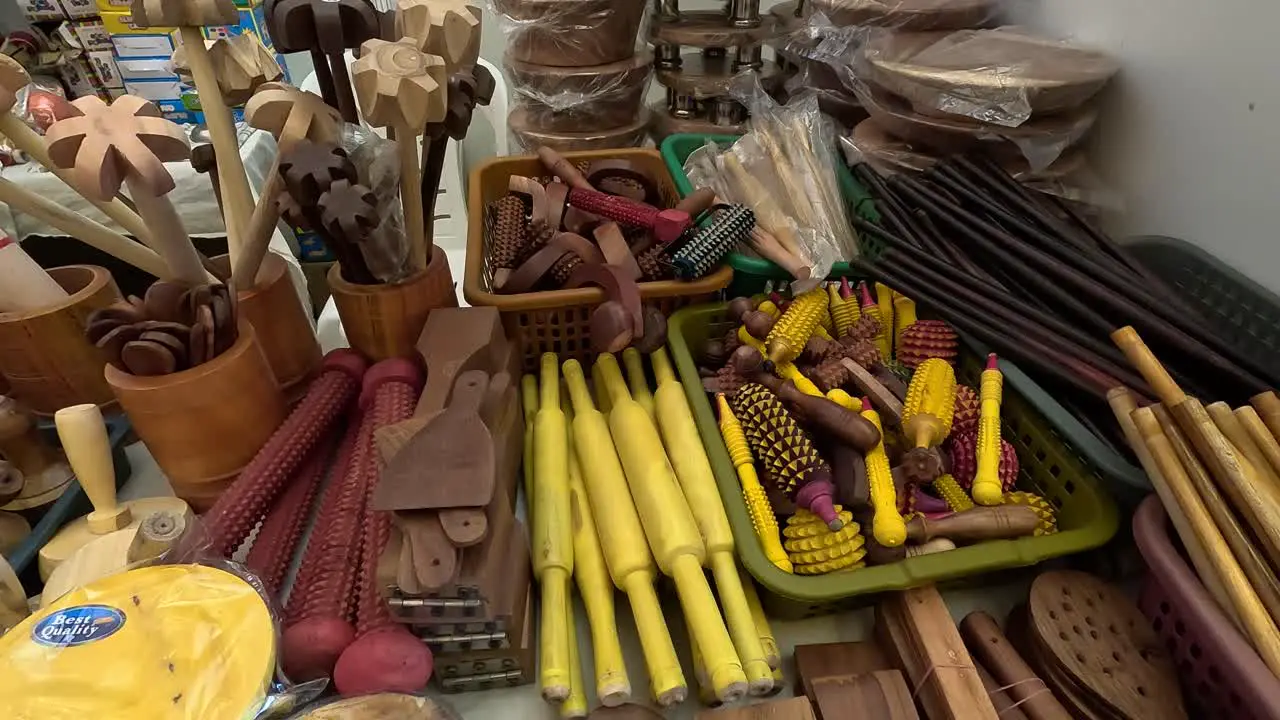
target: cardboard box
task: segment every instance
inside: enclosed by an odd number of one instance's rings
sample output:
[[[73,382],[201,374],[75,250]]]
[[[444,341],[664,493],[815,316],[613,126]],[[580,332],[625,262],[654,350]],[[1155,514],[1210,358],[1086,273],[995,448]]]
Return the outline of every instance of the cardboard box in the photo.
[[[106,29],[105,23],[98,17],[76,20],[71,22],[72,28],[82,48],[89,51],[96,51],[103,50],[110,51],[112,47],[111,38]]]
[[[99,12],[117,12],[130,10],[131,4],[131,0],[96,0],[96,4]],[[236,7],[251,7],[254,3],[249,0],[235,0]]]
[[[69,97],[76,98],[99,94],[99,90],[105,90],[105,86],[100,83],[88,58],[82,53],[66,54],[63,59],[58,65],[58,74],[68,91]]]
[[[104,12],[101,17],[105,27],[111,38],[112,44],[118,58],[159,57],[171,57],[177,43],[173,28],[164,27],[142,28],[134,24],[131,12]]]
[[[212,40],[221,39],[246,34],[256,35],[268,49],[273,48],[273,43],[268,32],[265,17],[265,9],[263,5],[257,3],[251,7],[242,7],[239,11],[239,21],[238,25],[218,26],[205,26],[202,31],[206,38]]]
[[[70,19],[86,18],[98,16],[99,12],[95,0],[59,0],[65,16]]]
[[[162,81],[177,82],[179,78],[173,70],[170,58],[154,57],[156,58],[116,58],[115,62],[118,67],[118,71],[123,81]]]
[[[96,76],[102,86],[108,89],[123,89],[124,84],[121,72],[110,50],[97,50],[86,53]]]
[[[134,81],[128,80],[124,82],[126,93],[144,98],[156,104],[166,119],[181,123],[193,122],[192,118],[183,105],[182,96],[187,87],[175,78],[171,81],[163,80],[144,80]]]
[[[56,20],[64,18],[65,14],[58,0],[19,0],[19,5],[26,18],[33,22]]]

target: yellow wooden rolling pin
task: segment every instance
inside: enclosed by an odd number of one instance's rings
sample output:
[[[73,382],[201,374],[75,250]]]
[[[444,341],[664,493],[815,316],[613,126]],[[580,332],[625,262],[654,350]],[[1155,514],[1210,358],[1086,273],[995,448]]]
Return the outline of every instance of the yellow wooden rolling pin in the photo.
[[[540,675],[543,697],[551,702],[563,702],[569,695],[571,683],[567,616],[569,579],[573,571],[573,544],[570,506],[567,420],[561,408],[558,359],[554,353],[546,353],[541,358],[540,405],[535,417],[534,492],[532,534],[532,563],[541,587]]]
[[[652,685],[653,694],[660,705],[666,707],[683,702],[687,695],[687,686],[654,589],[655,566],[604,416],[595,408],[580,364],[573,359],[564,363],[563,372],[575,413],[572,425],[577,458],[581,467],[581,475],[594,519],[598,519],[596,529],[607,567],[615,586],[627,594],[635,620]]]
[[[570,513],[572,520],[574,562],[574,576],[587,613],[593,646],[597,696],[602,704],[609,707],[621,705],[630,699],[631,688],[618,636],[612,589],[592,512],[589,503],[575,446],[570,437],[569,467]],[[566,410],[566,415],[572,426],[573,414]],[[572,604],[568,622],[573,626]]]
[[[665,349],[660,348],[650,355],[656,384],[654,396],[660,433],[669,459],[705,544],[708,563],[714,577],[726,620],[753,695],[767,695],[773,688],[772,671],[767,662],[736,567],[733,535],[711,466],[687,401],[683,386],[676,377]]]
[[[702,568],[706,553],[696,522],[682,494],[673,469],[668,461],[658,432],[641,406],[631,398],[617,360],[613,355],[603,353],[597,361],[612,403],[609,426],[647,539],[661,570],[675,580],[683,611],[692,627],[717,696],[723,702],[735,701],[744,696],[748,688],[747,679]]]
[[[644,371],[643,360],[638,350],[632,347],[624,350],[622,356],[628,379],[628,383],[632,397],[645,411],[654,425],[658,426],[659,422],[654,395],[650,391],[649,384]]]
[[[531,374],[527,374],[522,377],[521,392],[522,408],[524,419],[524,439],[522,473],[525,496],[532,510],[534,482],[533,484],[534,432],[535,419],[539,403],[537,376]]]

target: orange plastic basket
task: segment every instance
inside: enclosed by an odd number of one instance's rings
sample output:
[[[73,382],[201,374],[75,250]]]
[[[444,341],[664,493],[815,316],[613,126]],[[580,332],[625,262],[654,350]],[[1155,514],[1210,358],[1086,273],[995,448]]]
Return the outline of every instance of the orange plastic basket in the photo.
[[[542,352],[555,352],[567,358],[585,359],[591,355],[589,322],[591,311],[605,300],[603,291],[595,287],[508,294],[492,293],[493,271],[485,230],[485,213],[487,204],[508,194],[508,180],[513,175],[539,177],[548,173],[537,156],[496,157],[474,169],[470,177],[468,201],[469,230],[464,281],[464,297],[471,306],[493,306],[499,310],[508,336],[518,342],[526,369],[533,370]],[[711,301],[729,285],[733,276],[732,268],[725,266],[706,276],[692,281],[671,280],[639,283],[641,298],[667,315],[686,305]],[[679,200],[676,187],[659,152],[646,149],[615,149],[602,151],[565,152],[564,156],[572,162],[608,159],[628,160],[654,178],[666,204],[671,205]]]

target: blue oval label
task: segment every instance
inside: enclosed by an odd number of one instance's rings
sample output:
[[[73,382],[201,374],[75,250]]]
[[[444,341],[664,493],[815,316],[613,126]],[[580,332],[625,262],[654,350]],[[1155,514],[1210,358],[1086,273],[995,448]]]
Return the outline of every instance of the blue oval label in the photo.
[[[63,609],[49,615],[36,624],[31,633],[33,639],[36,643],[49,647],[75,647],[103,640],[119,631],[125,623],[126,617],[123,612],[115,608],[103,605],[82,605]]]

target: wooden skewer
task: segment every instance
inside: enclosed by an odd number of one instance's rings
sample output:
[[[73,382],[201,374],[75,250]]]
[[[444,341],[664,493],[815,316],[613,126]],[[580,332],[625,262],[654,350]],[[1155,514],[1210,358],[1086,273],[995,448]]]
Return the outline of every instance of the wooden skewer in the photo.
[[[1132,327],[1124,327],[1112,333],[1112,338],[1147,381],[1210,470],[1213,478],[1244,518],[1258,540],[1262,553],[1273,568],[1280,567],[1280,488],[1269,486],[1245,457],[1236,451],[1215,424],[1199,400],[1187,396],[1178,386]]]
[[[1215,558],[1223,577],[1225,586],[1250,641],[1272,673],[1280,674],[1280,632],[1242,571],[1201,501],[1163,432],[1152,408],[1140,408],[1133,413],[1134,422],[1187,516],[1188,521],[1211,557]]]
[[[1271,468],[1273,479],[1280,478],[1280,444],[1271,433],[1257,411],[1251,405],[1235,409],[1234,415],[1254,442],[1260,453],[1265,459],[1260,465]]]
[[[1205,409],[1224,436],[1230,441],[1234,448],[1249,461],[1263,478],[1272,485],[1280,487],[1280,476],[1276,475],[1265,455],[1245,426],[1227,403],[1219,401],[1208,405]]]
[[[1250,398],[1250,403],[1258,413],[1275,439],[1280,440],[1280,399],[1274,391],[1267,391],[1255,395]]]
[[[1211,561],[1211,557],[1193,528],[1168,481],[1155,460],[1132,419],[1132,414],[1137,407],[1133,394],[1128,388],[1118,387],[1108,392],[1107,399],[1128,443],[1148,476],[1190,558],[1192,564],[1208,591],[1228,618],[1241,628],[1241,622],[1228,594],[1219,567]]]

